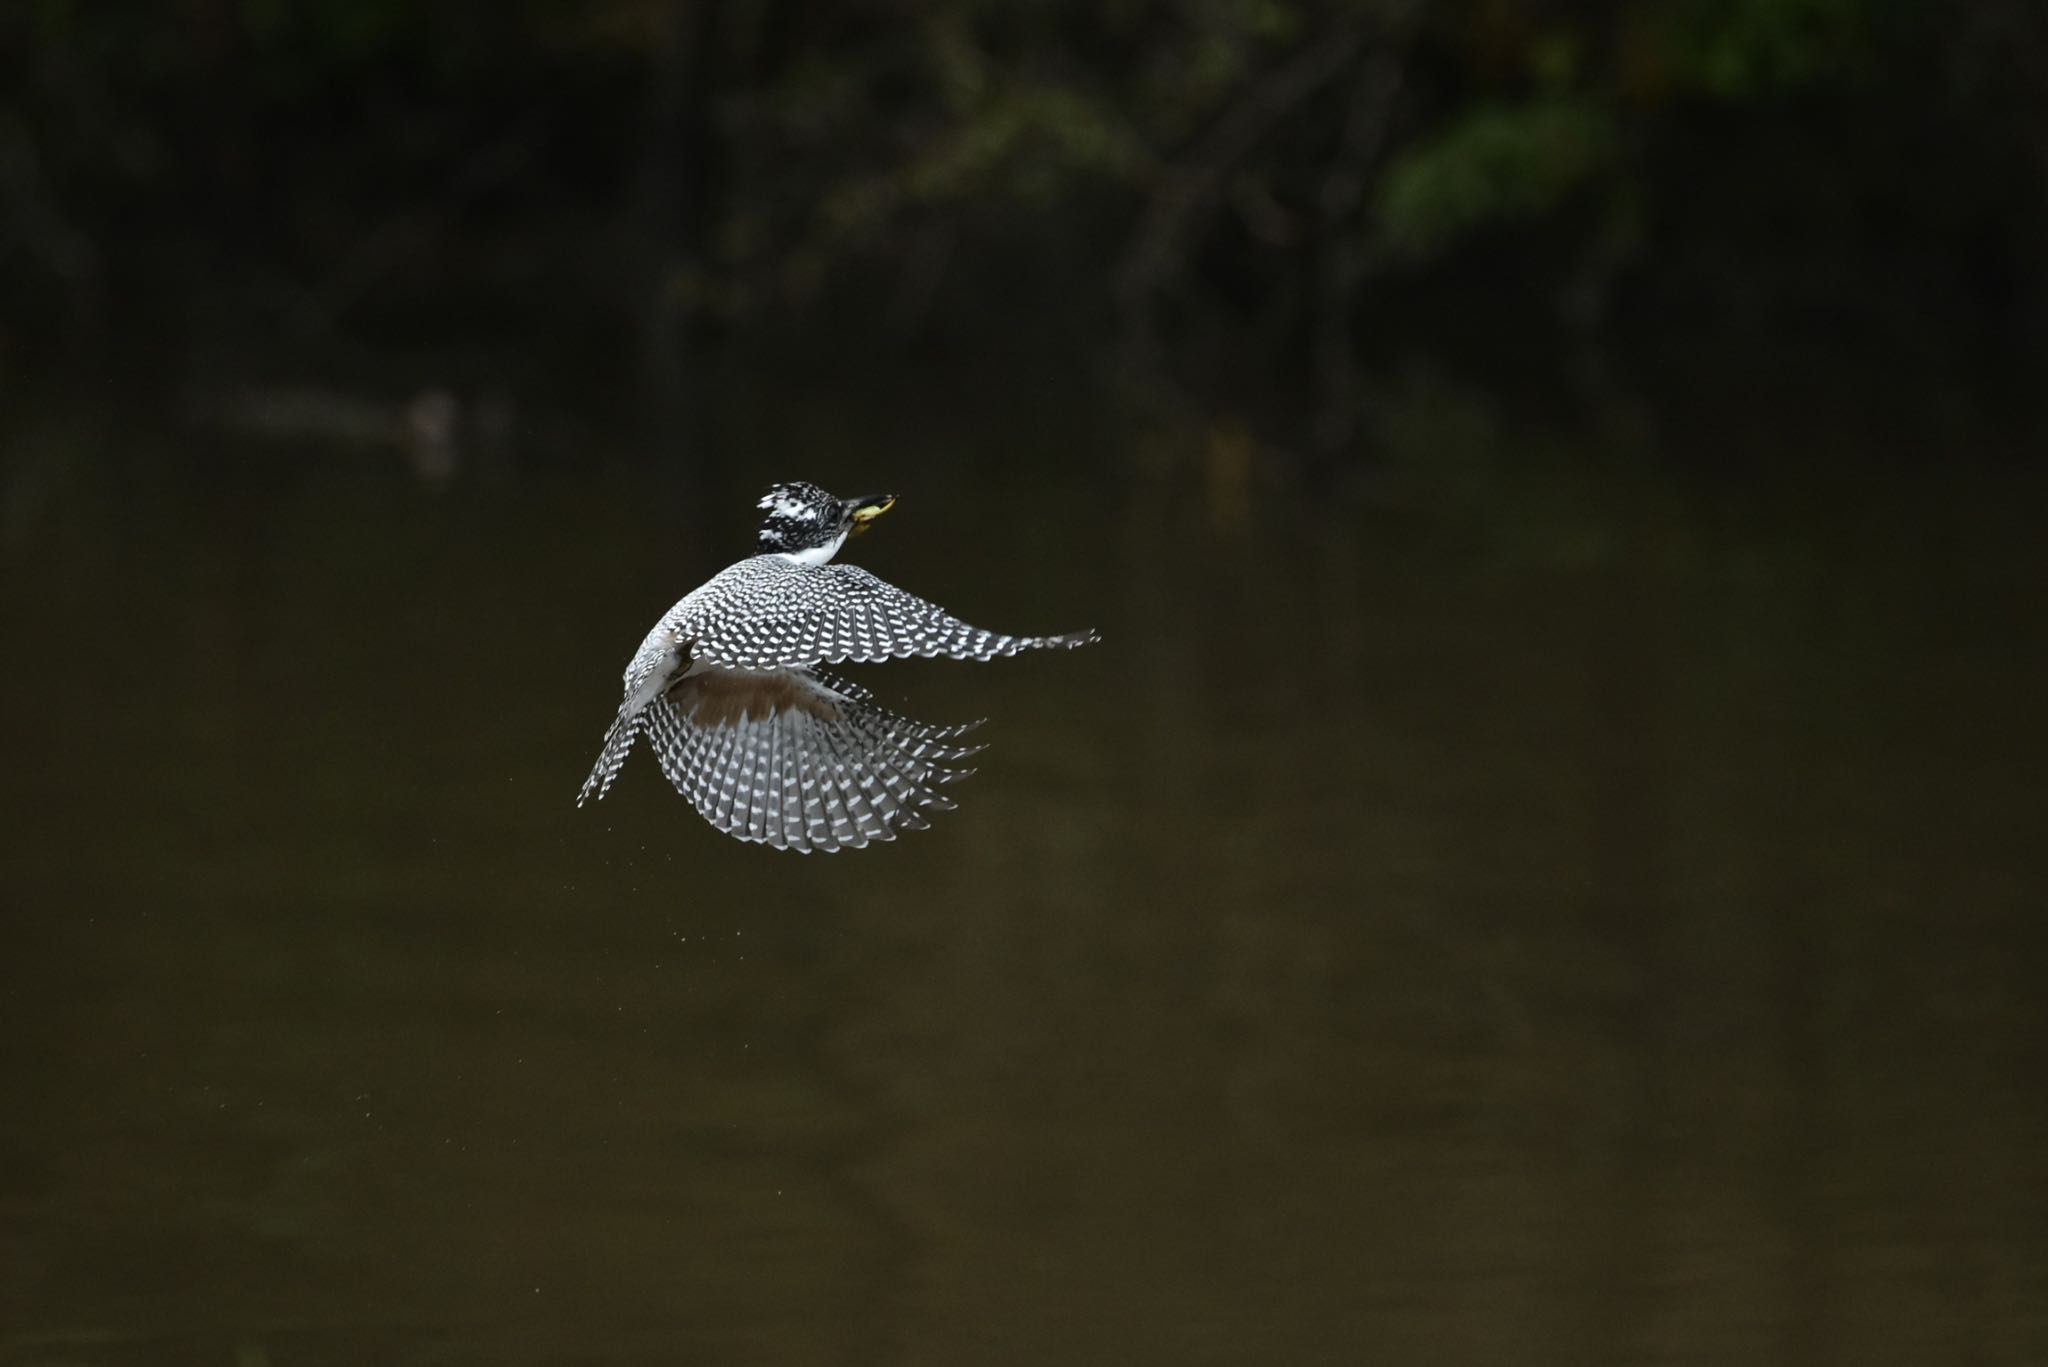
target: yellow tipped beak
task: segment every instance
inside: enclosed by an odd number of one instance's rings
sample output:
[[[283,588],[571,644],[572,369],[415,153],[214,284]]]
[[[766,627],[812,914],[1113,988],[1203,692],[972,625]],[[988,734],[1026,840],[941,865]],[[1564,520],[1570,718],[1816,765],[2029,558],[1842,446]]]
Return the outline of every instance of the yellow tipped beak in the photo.
[[[852,531],[856,533],[866,530],[874,520],[894,506],[897,498],[893,494],[860,499],[850,514]]]

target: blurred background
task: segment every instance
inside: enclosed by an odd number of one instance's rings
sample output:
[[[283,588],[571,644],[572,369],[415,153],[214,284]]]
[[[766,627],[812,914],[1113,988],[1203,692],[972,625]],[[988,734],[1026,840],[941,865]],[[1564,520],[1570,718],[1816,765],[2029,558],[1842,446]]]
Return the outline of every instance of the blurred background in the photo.
[[[2029,0],[1049,0],[1036,4],[767,0],[185,0],[147,5],[13,0],[0,13],[0,673],[0,1364],[1043,1363],[2013,1364],[2048,1361],[2048,998],[2043,434],[2048,434],[2048,13]],[[574,809],[633,645],[670,602],[749,548],[760,488],[787,477],[903,498],[853,558],[986,627],[1105,633],[1072,656],[861,671],[893,706],[933,721],[992,717],[960,810],[893,846],[804,859],[716,836],[639,756],[601,807]]]

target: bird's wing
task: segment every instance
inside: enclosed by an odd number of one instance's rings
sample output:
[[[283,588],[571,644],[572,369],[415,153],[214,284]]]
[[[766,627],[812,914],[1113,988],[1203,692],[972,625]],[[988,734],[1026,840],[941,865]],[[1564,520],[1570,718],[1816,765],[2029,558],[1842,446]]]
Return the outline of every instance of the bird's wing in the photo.
[[[823,663],[870,662],[910,656],[984,660],[1039,648],[1072,648],[1097,639],[1093,631],[1047,636],[1012,636],[973,627],[929,602],[889,584],[856,565],[830,564],[792,574],[697,634],[690,649],[693,659],[729,668],[758,670]]]
[[[888,713],[799,669],[745,673],[713,669],[681,679],[646,707],[644,729],[664,774],[713,826],[737,838],[805,852],[856,848],[929,825],[927,814],[955,806],[939,789],[972,771],[947,767],[980,749],[956,743],[968,727],[934,727]]]
[[[594,799],[602,800],[630,752],[642,724],[642,717],[635,709],[622,707],[606,734],[599,757],[581,789],[576,800],[579,808]]]

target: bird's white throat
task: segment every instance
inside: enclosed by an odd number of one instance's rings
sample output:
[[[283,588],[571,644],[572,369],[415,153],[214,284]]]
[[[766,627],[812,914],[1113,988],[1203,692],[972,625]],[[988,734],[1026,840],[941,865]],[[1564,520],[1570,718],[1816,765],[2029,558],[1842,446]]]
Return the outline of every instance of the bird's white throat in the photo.
[[[831,561],[844,544],[849,534],[843,530],[833,541],[827,544],[798,551],[775,553],[794,564],[809,567],[821,566]]]

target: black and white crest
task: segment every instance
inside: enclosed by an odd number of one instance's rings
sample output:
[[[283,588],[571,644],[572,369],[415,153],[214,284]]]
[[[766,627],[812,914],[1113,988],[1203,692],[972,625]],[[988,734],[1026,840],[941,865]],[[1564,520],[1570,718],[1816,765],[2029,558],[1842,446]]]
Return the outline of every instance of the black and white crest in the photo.
[[[847,530],[847,511],[842,501],[808,481],[774,484],[757,504],[765,516],[757,538],[760,553],[795,553],[834,545]]]

